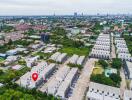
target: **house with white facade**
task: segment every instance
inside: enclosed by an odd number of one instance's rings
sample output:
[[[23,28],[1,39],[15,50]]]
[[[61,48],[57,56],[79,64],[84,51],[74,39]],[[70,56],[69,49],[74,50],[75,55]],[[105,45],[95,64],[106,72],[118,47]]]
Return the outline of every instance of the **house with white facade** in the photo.
[[[57,52],[53,54],[50,58],[51,59],[55,61],[56,61],[56,59],[62,54],[59,52]]]
[[[40,57],[38,56],[34,56],[36,57],[29,57],[25,58],[26,63],[27,67],[31,67],[30,68],[34,66],[37,61],[38,61]]]
[[[65,61],[67,57],[67,53],[63,53],[57,57],[56,62],[64,62]]]
[[[129,80],[130,78],[132,81],[132,62],[126,61],[125,62],[125,67],[124,65],[125,71],[127,73],[125,73]]]
[[[122,100],[132,100],[132,91],[126,90],[125,89],[124,95],[124,99]]]
[[[47,84],[47,87],[46,92],[49,94],[55,95],[57,91],[57,90],[61,84],[62,82],[63,81],[64,81],[66,77],[70,70],[70,68],[66,66],[63,67],[59,70],[55,76],[55,78]]]
[[[69,90],[72,83],[77,73],[78,69],[76,68],[72,68],[68,74],[63,82],[62,82],[57,91],[56,96],[62,99],[65,99],[67,95],[68,91]]]
[[[77,61],[77,65],[83,65],[85,58],[85,56],[80,56]]]
[[[110,36],[107,34],[101,34],[97,37],[99,38],[97,39],[95,44],[90,54],[90,57],[94,58],[105,59],[110,59],[111,58],[110,51],[110,44],[111,46],[110,40]]]
[[[75,54],[70,58],[69,63],[74,64],[76,64],[79,57],[79,56]]]
[[[27,73],[20,77],[20,86],[27,88],[32,88],[30,89],[38,87],[41,83],[42,84],[45,80],[49,78],[50,74],[52,74],[52,73],[55,69],[55,64],[52,64],[48,65],[47,62],[43,62],[39,63],[36,67],[35,65],[31,70],[32,71],[27,72]],[[35,82],[32,78],[32,75],[33,73],[37,73],[38,74],[38,78]]]
[[[120,89],[115,87],[105,85],[97,83],[91,82],[90,81],[89,87],[86,98],[86,100],[121,100],[120,97]]]

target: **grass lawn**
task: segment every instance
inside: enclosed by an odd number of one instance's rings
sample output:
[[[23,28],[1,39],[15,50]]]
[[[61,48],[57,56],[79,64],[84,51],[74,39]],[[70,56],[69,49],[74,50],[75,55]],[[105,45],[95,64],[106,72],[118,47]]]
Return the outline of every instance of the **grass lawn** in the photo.
[[[96,74],[94,75],[98,74],[102,74],[104,70],[102,67],[95,67],[93,70],[93,74]]]
[[[90,48],[88,47],[79,48],[71,47],[63,47],[63,48],[59,50],[59,52],[66,53],[71,56],[71,55],[76,54],[82,56],[83,55],[87,56],[89,54],[90,50]]]
[[[0,58],[0,62],[3,62],[5,60],[2,58]]]
[[[41,59],[47,59],[53,54],[51,53],[47,53],[39,52],[35,54],[32,55],[36,56],[39,55]]]
[[[10,81],[15,78],[18,78],[24,74],[31,69],[27,68],[29,67],[26,67],[22,68],[22,69],[17,71],[13,70],[10,69],[5,72],[1,75],[0,76],[0,81],[1,83],[5,83]]]
[[[103,67],[97,62],[95,62],[95,66],[93,67]]]

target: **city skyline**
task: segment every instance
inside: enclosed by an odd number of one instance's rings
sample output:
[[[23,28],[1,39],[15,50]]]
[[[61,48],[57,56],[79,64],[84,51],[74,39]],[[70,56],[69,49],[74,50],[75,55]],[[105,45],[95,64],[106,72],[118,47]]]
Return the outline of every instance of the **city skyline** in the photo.
[[[55,13],[57,15],[73,15],[74,12],[76,12],[80,14],[83,13],[87,15],[95,14],[99,13],[101,14],[105,14],[109,13],[110,14],[130,14],[132,9],[131,4],[132,6],[132,1],[130,0],[99,0],[101,1],[97,0],[62,0],[33,0],[29,1],[23,0],[1,0],[0,3],[0,15],[53,15]]]

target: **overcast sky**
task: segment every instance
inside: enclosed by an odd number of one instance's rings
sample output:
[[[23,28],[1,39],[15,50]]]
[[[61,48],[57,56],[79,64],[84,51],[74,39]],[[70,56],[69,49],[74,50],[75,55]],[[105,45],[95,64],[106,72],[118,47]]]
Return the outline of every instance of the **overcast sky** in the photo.
[[[75,12],[81,13],[88,14],[107,13],[115,13],[113,14],[120,13],[131,13],[132,11],[132,0],[0,0],[0,15],[52,15],[54,12],[57,15],[61,15],[73,14]]]

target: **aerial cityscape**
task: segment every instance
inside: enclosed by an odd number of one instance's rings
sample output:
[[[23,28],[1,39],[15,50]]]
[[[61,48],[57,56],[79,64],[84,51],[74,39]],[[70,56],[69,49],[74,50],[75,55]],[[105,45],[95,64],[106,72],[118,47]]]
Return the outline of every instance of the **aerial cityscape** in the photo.
[[[132,100],[132,12],[132,0],[103,0],[99,2],[99,0],[92,0],[94,1],[86,0],[43,0],[33,0],[29,1],[23,0],[18,1],[16,0],[1,0],[0,3],[0,100]]]

